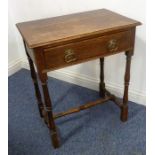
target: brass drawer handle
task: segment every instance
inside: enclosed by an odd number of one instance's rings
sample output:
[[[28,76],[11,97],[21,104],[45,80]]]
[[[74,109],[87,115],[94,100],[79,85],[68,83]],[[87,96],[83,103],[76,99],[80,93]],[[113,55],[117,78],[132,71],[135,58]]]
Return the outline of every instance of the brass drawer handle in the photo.
[[[114,52],[117,51],[118,47],[118,43],[116,39],[112,39],[108,42],[108,46],[107,47],[110,52]]]
[[[67,49],[65,52],[65,62],[68,63],[76,61],[77,59],[75,52],[71,49]]]

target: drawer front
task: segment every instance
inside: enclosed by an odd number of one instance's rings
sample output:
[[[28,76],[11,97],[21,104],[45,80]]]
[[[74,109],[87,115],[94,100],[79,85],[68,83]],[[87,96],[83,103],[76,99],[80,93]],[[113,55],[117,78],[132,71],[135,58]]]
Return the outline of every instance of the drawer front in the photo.
[[[50,48],[44,49],[45,65],[46,69],[49,70],[60,68],[76,64],[94,59],[104,56],[112,55],[129,49],[133,48],[133,41],[134,37],[131,32],[132,31],[123,31],[125,32],[121,32],[96,38],[86,40],[65,45],[52,48]]]

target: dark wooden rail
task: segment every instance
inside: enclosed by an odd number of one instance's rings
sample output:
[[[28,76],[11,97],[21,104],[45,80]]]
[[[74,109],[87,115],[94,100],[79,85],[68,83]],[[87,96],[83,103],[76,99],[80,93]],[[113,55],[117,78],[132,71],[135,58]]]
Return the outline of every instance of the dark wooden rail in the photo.
[[[110,93],[110,92],[105,89],[106,96],[107,95],[111,97],[111,99],[109,99],[115,103],[115,104],[121,108],[123,105],[123,100]]]
[[[78,111],[84,110],[97,105],[100,104],[102,104],[111,99],[111,97],[109,96],[104,97],[106,98],[102,98],[97,100],[93,102],[89,102],[85,104],[78,107],[73,108],[68,110],[68,111],[58,113],[54,115],[54,119],[56,119],[60,117],[75,113],[80,112]]]

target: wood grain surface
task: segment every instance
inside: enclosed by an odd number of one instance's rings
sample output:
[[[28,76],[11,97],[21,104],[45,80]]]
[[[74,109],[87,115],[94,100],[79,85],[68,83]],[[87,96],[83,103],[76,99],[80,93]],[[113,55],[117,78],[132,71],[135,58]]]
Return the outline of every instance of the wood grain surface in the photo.
[[[70,40],[87,36],[92,36],[93,38],[93,34],[99,34],[111,31],[125,28],[134,27],[140,24],[140,22],[128,18],[108,10],[104,9],[99,9],[101,10],[97,10],[80,13],[50,18],[27,22],[19,23],[18,22],[17,26],[22,36],[26,42],[29,48],[33,48],[50,44],[57,42],[63,41]]]

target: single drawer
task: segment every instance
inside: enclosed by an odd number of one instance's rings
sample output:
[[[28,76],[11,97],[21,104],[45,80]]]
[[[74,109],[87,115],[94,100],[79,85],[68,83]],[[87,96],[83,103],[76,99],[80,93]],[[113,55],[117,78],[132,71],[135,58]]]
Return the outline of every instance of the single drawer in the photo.
[[[85,40],[78,42],[68,44],[61,46],[50,48],[44,49],[45,65],[46,69],[48,70],[48,69],[52,70],[57,69],[63,67],[72,65],[87,61],[101,57],[115,54],[133,48],[133,41],[132,41],[134,37],[132,32],[129,30],[130,31],[125,31],[113,34],[103,36],[91,39]]]

